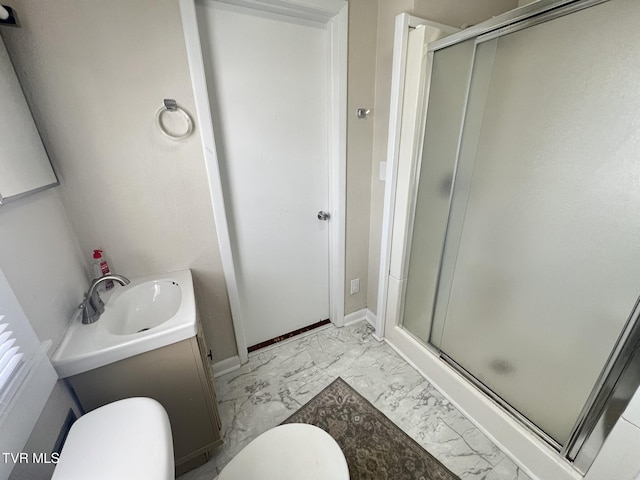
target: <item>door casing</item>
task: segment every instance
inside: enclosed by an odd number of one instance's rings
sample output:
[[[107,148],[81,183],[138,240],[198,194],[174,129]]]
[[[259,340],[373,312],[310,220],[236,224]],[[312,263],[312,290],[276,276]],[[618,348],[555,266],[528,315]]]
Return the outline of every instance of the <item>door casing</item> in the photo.
[[[344,323],[346,176],[346,138],[348,6],[346,0],[339,10],[327,10],[311,6],[264,0],[224,0],[228,3],[256,9],[325,23],[329,32],[329,67],[330,73],[328,98],[329,122],[328,174],[329,180],[329,209],[331,216],[329,227],[329,303],[330,321],[340,328]],[[179,4],[190,72],[196,105],[196,115],[199,125],[222,263],[230,303],[239,363],[245,363],[248,359],[247,345],[244,330],[243,315],[228,222],[219,164],[212,121],[194,0],[179,0]]]

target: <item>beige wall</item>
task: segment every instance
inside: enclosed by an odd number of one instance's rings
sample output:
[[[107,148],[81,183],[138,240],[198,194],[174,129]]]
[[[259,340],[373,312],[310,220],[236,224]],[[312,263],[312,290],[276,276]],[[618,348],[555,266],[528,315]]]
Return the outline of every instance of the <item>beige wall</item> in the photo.
[[[480,0],[471,2],[467,0],[397,0],[391,1],[383,0],[378,2],[378,33],[375,76],[376,80],[375,94],[373,146],[372,165],[368,271],[367,308],[375,313],[378,299],[378,285],[384,191],[385,183],[379,180],[379,162],[386,161],[389,120],[393,41],[395,15],[405,12],[427,19],[456,27],[475,24],[517,7],[517,0]]]
[[[220,259],[202,151],[197,134],[182,142],[176,143],[163,138],[154,124],[154,116],[164,98],[173,98],[190,113],[195,111],[177,0],[119,0],[104,2],[15,0],[12,5],[20,14],[22,29],[3,29],[3,36],[34,111],[34,116],[61,180],[61,197],[85,258],[89,258],[92,248],[104,248],[111,260],[112,270],[128,277],[189,267],[193,272],[203,324],[217,361],[237,354]],[[49,254],[55,256],[61,253],[52,248]]]
[[[179,144],[163,139],[153,124],[153,116],[165,97],[174,98],[192,114],[195,110],[176,0],[97,3],[62,0],[52,4],[23,0],[14,0],[23,24],[21,29],[3,29],[3,35],[34,110],[35,117],[62,183],[58,190],[69,217],[68,221],[56,193],[41,194],[44,203],[32,205],[56,226],[16,226],[21,213],[13,208],[0,213],[0,226],[11,225],[0,237],[0,242],[11,242],[16,253],[4,257],[2,268],[20,285],[13,285],[40,338],[58,340],[84,289],[84,264],[93,248],[105,248],[114,271],[130,276],[189,267],[193,270],[205,330],[217,361],[237,354],[206,180],[203,157],[197,134]],[[345,313],[376,306],[384,183],[378,179],[380,161],[386,160],[394,20],[404,10],[447,24],[475,23],[513,7],[517,0],[470,2],[462,0],[350,0],[349,45],[346,284]],[[57,282],[39,274],[43,256],[55,265],[50,272],[72,271]],[[372,113],[366,121],[355,118],[356,107],[372,108]],[[349,285],[352,278],[360,278],[360,294],[349,295]],[[56,321],[50,322],[45,314],[50,304],[56,306]],[[81,249],[79,256],[74,235],[64,230],[70,222]],[[7,258],[22,259],[7,267]],[[22,262],[32,262],[22,271]]]
[[[372,143],[375,112],[375,75],[378,8],[377,1],[365,0],[349,0],[348,73],[347,142],[346,258],[345,315],[367,307],[368,260],[369,250],[369,226],[373,141]],[[360,278],[360,293],[350,295],[350,280]],[[365,119],[357,119],[356,110],[361,107],[371,109],[372,113]]]
[[[414,14],[427,19],[456,27],[469,26],[474,25],[515,8],[519,5],[517,0],[476,0],[472,1],[464,0],[415,0],[415,7]]]

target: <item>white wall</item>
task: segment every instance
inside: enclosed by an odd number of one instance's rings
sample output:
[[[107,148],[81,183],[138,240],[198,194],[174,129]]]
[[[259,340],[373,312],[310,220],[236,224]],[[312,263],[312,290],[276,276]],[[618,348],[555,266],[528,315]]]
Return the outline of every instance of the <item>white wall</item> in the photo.
[[[81,301],[89,283],[84,261],[59,196],[58,187],[14,201],[0,207],[0,267],[32,328],[40,341],[52,340],[53,344],[48,353],[52,353]],[[58,382],[46,403],[34,404],[34,392],[47,386],[43,383],[39,385],[30,384],[26,387],[30,397],[29,402],[20,402],[19,411],[15,413],[23,418],[19,421],[4,425],[0,433],[0,440],[4,442],[10,438],[29,438],[25,446],[16,450],[40,453],[50,453],[59,432],[68,408],[76,408],[65,382]],[[52,465],[37,465],[32,464],[15,467],[10,479],[44,480],[51,477]],[[35,426],[29,437],[29,431],[35,422]],[[51,368],[51,375],[55,381],[55,374]]]
[[[35,194],[0,207],[0,268],[4,273],[34,330],[41,341],[51,339],[55,347],[65,330],[71,317],[82,300],[89,283],[84,262],[58,194],[58,188]]]
[[[323,10],[329,12],[339,12],[344,5],[342,0],[292,0],[284,3],[290,3],[295,4],[302,5]]]
[[[47,354],[51,355],[83,297],[89,283],[84,260],[59,196],[59,188],[54,188],[15,201],[0,207],[0,270],[4,275],[26,318],[40,341],[51,340],[53,344]],[[0,431],[0,441],[5,447],[1,451],[51,452],[68,408],[75,405],[65,383],[59,381],[45,404],[47,392],[39,403],[34,403],[39,393],[57,378],[52,368],[48,366],[49,374],[44,377],[38,368],[34,380],[25,387],[25,396],[10,413],[16,417],[16,421],[5,423]],[[11,478],[35,480],[51,478],[52,465],[37,465],[32,464],[14,467]],[[23,442],[28,436],[27,444],[23,447],[15,444],[16,438]],[[0,478],[6,478],[4,468],[0,468]],[[7,447],[9,441],[13,442],[11,448]],[[28,434],[35,423],[33,433]]]
[[[217,361],[235,355],[236,348],[219,252],[198,128],[188,140],[178,143],[163,138],[154,124],[154,116],[165,98],[173,98],[189,113],[195,111],[177,0],[149,0],[97,2],[15,0],[12,5],[18,12],[23,27],[17,29],[3,29],[3,35],[44,140],[61,180],[61,195],[84,256],[88,259],[93,248],[103,248],[110,259],[112,270],[127,277],[188,267],[192,269],[204,329]]]

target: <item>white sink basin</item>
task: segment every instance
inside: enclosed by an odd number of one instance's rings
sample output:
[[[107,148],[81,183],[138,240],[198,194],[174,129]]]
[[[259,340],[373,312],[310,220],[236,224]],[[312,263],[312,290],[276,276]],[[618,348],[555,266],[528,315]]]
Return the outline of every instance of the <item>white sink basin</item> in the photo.
[[[60,344],[52,356],[51,361],[59,376],[63,378],[81,373],[139,354],[190,338],[196,335],[197,330],[195,300],[191,271],[187,269],[182,271],[132,278],[128,286],[123,287],[116,284],[112,290],[101,295],[105,305],[105,311],[97,322],[88,325],[82,324],[80,311],[73,318]]]
[[[101,316],[99,321],[105,322],[111,332],[116,335],[129,335],[142,332],[160,326],[175,316],[179,309],[182,302],[182,287],[173,280],[152,280],[132,286],[114,293],[109,300],[110,306]]]

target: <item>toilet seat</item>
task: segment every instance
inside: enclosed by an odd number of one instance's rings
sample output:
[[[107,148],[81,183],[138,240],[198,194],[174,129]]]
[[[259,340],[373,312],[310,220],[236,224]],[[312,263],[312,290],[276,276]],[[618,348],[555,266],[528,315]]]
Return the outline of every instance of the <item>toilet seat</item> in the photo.
[[[323,430],[312,425],[295,423],[275,427],[262,434],[252,441],[228,463],[219,475],[217,480],[349,480],[349,472],[346,460],[342,451],[334,439]]]
[[[51,480],[174,480],[174,471],[173,445],[168,415],[161,404],[151,398],[129,398],[105,405],[82,416],[71,427]]]

